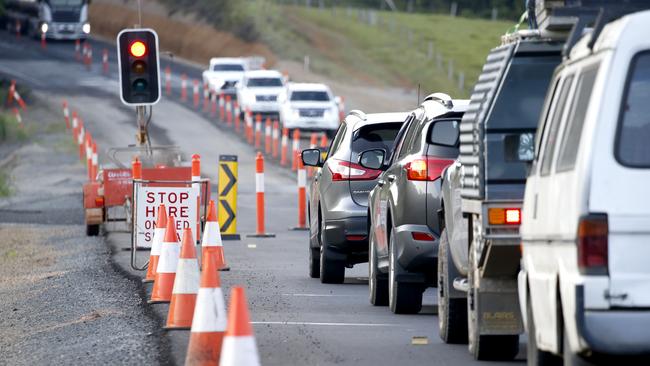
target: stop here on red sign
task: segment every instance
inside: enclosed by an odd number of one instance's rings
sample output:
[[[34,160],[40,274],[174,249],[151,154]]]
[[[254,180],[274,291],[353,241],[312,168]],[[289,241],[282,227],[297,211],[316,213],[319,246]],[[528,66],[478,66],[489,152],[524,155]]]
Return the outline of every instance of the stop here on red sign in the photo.
[[[164,203],[168,217],[174,217],[177,231],[177,240],[181,241],[182,230],[186,228],[191,228],[194,235],[198,218],[197,215],[197,204],[198,190],[195,190],[190,187],[143,187],[137,192],[136,205],[136,242],[137,246],[146,248],[151,247],[154,230],[156,226],[157,213],[159,205]]]

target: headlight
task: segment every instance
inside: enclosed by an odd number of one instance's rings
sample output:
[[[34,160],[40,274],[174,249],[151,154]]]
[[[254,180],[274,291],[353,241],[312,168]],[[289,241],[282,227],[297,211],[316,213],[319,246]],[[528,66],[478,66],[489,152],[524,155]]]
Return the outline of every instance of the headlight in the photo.
[[[43,23],[41,26],[41,32],[43,33],[47,33],[47,32],[49,28],[48,24],[47,23]]]
[[[84,25],[83,23],[82,30],[85,34],[89,34],[91,30],[91,27],[89,23],[85,23]]]
[[[292,118],[295,119],[299,119],[300,117],[300,110],[296,108],[292,108],[291,113]]]

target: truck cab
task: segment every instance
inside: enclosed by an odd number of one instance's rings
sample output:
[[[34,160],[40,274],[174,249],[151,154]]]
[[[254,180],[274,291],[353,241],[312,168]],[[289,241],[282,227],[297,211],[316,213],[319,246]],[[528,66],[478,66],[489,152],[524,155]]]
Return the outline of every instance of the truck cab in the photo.
[[[85,39],[90,34],[91,28],[88,19],[88,8],[91,0],[8,0],[6,3],[6,16],[7,28],[20,27],[20,31],[34,37],[40,36],[42,33],[47,39],[64,40],[70,40]]]

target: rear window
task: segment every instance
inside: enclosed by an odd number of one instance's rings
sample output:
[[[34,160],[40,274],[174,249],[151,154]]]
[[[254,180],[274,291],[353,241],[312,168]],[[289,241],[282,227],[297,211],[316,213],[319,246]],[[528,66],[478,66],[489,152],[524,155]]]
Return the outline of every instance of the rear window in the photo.
[[[488,122],[489,128],[508,128],[512,127],[536,129],[546,93],[554,70],[560,61],[560,57],[548,56],[546,57],[516,57],[512,62],[494,106]]]
[[[244,71],[244,69],[242,65],[238,64],[218,64],[213,66],[213,71]]]
[[[645,52],[636,56],[632,62],[626,88],[626,91],[621,109],[616,147],[616,157],[621,164],[632,167],[641,167],[646,168],[650,167],[650,61],[650,52]]]
[[[355,161],[361,152],[372,149],[383,149],[387,152],[389,152],[391,148],[403,122],[397,122],[393,123],[386,123],[367,125],[362,127],[354,132],[351,145],[352,153],[351,161]]]
[[[291,95],[290,101],[321,101],[325,102],[330,100],[328,93],[324,91],[294,91]]]
[[[281,87],[283,86],[282,81],[280,78],[250,78],[252,79],[248,79],[247,86],[250,87]]]

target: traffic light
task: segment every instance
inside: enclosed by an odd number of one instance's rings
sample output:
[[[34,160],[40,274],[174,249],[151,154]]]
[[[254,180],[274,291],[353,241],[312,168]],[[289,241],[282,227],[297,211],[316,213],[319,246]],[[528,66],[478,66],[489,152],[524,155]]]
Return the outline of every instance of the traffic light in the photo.
[[[160,98],[161,89],[160,88],[158,42],[158,37],[155,31],[151,29],[125,29],[120,32],[117,37],[119,73],[120,77],[120,96],[124,104],[131,105],[148,105],[157,103]]]

